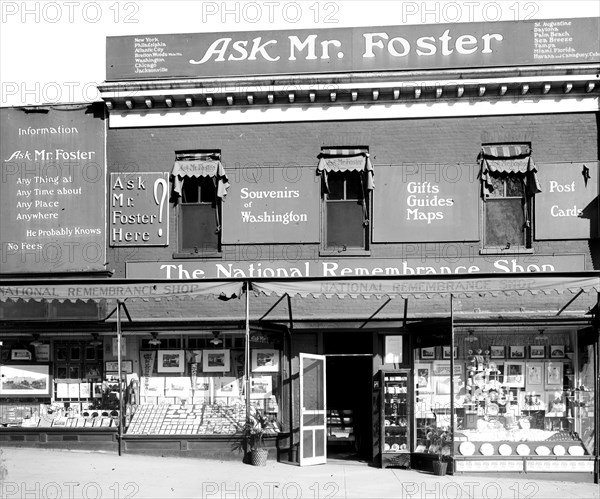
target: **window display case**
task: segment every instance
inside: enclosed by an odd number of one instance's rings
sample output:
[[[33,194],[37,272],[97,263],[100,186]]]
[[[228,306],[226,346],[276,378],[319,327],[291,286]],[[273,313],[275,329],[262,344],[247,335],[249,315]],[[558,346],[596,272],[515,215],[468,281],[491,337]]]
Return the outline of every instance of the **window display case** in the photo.
[[[410,455],[412,443],[412,399],[411,380],[412,374],[410,370],[382,370],[380,373],[381,405],[380,409],[381,419],[380,429],[381,433],[380,439],[381,445],[381,467],[395,466],[410,467]]]

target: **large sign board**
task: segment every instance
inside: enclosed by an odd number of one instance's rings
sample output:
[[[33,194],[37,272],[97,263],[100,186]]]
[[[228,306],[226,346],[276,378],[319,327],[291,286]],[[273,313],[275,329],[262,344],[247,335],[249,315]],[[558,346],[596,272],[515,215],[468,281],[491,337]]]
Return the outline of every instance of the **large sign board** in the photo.
[[[479,206],[480,184],[477,178],[478,166],[474,164],[406,164],[404,165],[376,166],[376,189],[373,199],[373,242],[419,242],[442,241],[479,241]]]
[[[2,223],[0,227],[0,273],[21,273],[95,271],[105,269],[105,124],[103,107],[96,105],[77,105],[46,108],[0,108],[0,159],[1,163],[0,196],[2,204]]]
[[[228,171],[231,185],[223,206],[223,244],[249,243],[253,244],[276,243],[294,243],[298,242],[313,243],[319,242],[320,212],[320,177],[315,176],[315,168],[289,167],[272,167],[265,166],[258,168],[248,168]]]
[[[373,27],[338,28],[322,30],[296,30],[120,36],[107,38],[107,80],[206,77],[364,71],[383,71],[488,66],[586,63],[599,61],[598,36],[599,18],[579,18],[556,20],[506,21],[490,23],[467,23]]]
[[[538,165],[539,172],[538,177],[542,185],[542,191],[535,196],[535,222],[536,239],[587,239],[600,237],[600,202],[599,198],[600,182],[599,175],[600,171],[597,160],[588,162],[545,164]]]
[[[147,173],[111,173],[110,180],[109,215],[109,246],[169,246],[169,189],[168,172],[149,172]]]
[[[374,276],[412,276],[438,274],[443,275],[494,273],[500,274],[569,272],[585,270],[584,255],[494,255],[489,257],[479,256],[455,258],[365,259],[361,258],[341,259],[330,258],[316,259],[249,261],[198,261],[194,260],[178,261],[126,261],[126,277],[133,279],[215,279],[272,278],[279,279],[312,278],[334,278]]]

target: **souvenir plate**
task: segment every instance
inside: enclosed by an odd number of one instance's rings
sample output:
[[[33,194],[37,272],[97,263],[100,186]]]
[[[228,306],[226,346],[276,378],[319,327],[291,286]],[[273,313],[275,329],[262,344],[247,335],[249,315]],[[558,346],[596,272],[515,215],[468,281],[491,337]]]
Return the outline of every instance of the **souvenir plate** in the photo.
[[[519,444],[516,449],[517,453],[518,454],[522,456],[526,456],[530,454],[530,449],[528,445],[524,444]]]
[[[390,420],[386,420],[388,419],[384,420],[384,425],[386,426],[390,426],[391,423]]]
[[[506,444],[501,444],[499,447],[499,454],[503,456],[508,456],[512,454],[512,449],[510,445]]]
[[[391,446],[391,450],[393,451],[397,451],[401,449],[400,448],[399,444],[395,443]]]
[[[537,455],[543,456],[547,456],[549,455],[551,451],[550,450],[547,446],[542,446],[544,445],[536,447],[535,451]]]
[[[584,451],[583,447],[579,446],[570,446],[568,449],[569,454],[573,456],[580,456],[584,455]]]
[[[492,444],[490,443],[485,443],[481,445],[479,450],[482,455],[486,456],[490,456],[494,454],[494,448]]]
[[[498,415],[499,411],[499,406],[495,403],[489,403],[487,407],[487,414],[491,416],[495,416]]]
[[[462,442],[459,446],[459,452],[464,456],[469,456],[473,455],[475,451],[475,447],[473,443],[468,441],[464,441],[466,442]]]
[[[385,443],[384,446],[384,451],[389,451],[390,449],[390,445],[387,443]]]
[[[564,446],[560,445],[556,445],[553,449],[553,453],[558,456],[564,456],[566,452],[566,450]]]

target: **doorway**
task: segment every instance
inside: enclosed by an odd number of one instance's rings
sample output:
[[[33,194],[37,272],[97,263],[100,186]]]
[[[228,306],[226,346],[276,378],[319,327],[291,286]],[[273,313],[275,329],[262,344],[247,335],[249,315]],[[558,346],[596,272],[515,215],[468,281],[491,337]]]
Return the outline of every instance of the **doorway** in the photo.
[[[372,400],[371,396],[372,356],[368,354],[326,354],[326,368],[327,374],[326,383],[328,428],[327,429],[327,454],[329,458],[367,461],[371,460],[371,428]]]

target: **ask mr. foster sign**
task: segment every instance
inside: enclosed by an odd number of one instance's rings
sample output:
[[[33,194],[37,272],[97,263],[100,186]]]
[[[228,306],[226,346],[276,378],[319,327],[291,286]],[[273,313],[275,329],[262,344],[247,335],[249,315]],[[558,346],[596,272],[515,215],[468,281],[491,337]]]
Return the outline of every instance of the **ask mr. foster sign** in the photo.
[[[600,60],[597,39],[599,20],[595,18],[484,23],[467,23],[303,30],[123,36],[107,38],[107,80],[192,77],[212,77],[242,75],[257,75],[451,68],[456,67],[580,63]]]

